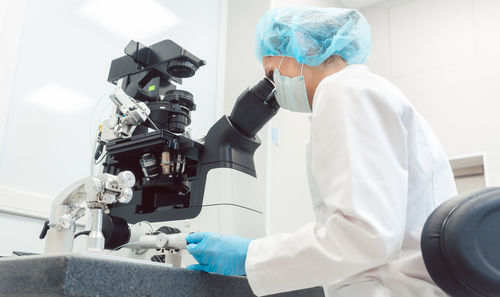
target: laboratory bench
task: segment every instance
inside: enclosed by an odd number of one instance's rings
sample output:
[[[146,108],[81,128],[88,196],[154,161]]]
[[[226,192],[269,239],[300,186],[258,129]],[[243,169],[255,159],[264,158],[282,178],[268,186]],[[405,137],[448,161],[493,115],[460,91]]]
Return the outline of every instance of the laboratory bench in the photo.
[[[68,296],[89,297],[93,296],[106,297],[143,297],[170,296],[174,297],[195,296],[239,297],[254,296],[250,288],[246,277],[226,276],[188,270],[180,268],[172,268],[164,264],[124,258],[113,256],[82,253],[73,253],[69,254],[20,256],[5,257],[0,258],[0,296],[5,297],[45,296],[49,297]],[[324,296],[322,288],[314,288],[272,295],[278,297],[309,297]]]

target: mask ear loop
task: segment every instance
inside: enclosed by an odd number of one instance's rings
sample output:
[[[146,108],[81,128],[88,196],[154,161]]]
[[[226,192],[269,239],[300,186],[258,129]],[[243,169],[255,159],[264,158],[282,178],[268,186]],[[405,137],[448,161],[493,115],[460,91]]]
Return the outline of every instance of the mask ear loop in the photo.
[[[304,63],[302,63],[301,67],[301,71],[300,75],[303,76],[303,71]]]
[[[279,68],[280,69],[283,62],[285,58],[285,56],[283,56],[283,57],[277,69],[278,69],[278,73],[279,72]]]

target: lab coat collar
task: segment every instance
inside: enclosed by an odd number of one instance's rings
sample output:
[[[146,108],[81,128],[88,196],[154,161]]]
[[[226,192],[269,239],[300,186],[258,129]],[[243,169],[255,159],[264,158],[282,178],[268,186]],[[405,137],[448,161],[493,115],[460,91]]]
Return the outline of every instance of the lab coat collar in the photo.
[[[322,79],[318,85],[316,89],[316,90],[313,101],[313,107],[312,109],[314,114],[314,107],[316,100],[316,93],[317,91],[326,80],[332,79],[339,75],[339,74],[344,73],[348,71],[359,71],[370,72],[371,74],[371,69],[367,66],[363,64],[351,64],[346,67],[338,72],[332,74]],[[312,121],[312,116],[313,115],[309,116],[309,120]]]

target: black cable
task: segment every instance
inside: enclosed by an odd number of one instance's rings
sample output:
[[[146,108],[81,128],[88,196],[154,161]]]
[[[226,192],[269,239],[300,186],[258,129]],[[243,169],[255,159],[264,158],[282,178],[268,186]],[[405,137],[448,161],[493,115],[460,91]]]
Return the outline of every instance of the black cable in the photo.
[[[107,152],[103,155],[105,156],[102,156],[100,160],[95,162],[95,165],[97,165],[103,161],[106,156],[107,156],[108,152]]]
[[[140,242],[128,242],[128,243],[121,245],[109,251],[106,255],[112,253],[114,251],[116,251],[122,248],[123,247],[127,247],[125,246],[140,244]]]
[[[90,233],[90,231],[84,231],[77,233],[74,235],[74,239],[81,235],[89,235]]]
[[[13,251],[12,253],[17,256],[26,256],[35,255],[39,255],[41,254],[28,252],[17,251]]]
[[[212,206],[222,206],[220,205],[232,206],[239,207],[245,209],[261,214],[263,214],[262,212],[248,207],[236,204],[230,203],[217,203],[213,204],[207,204],[199,206],[192,206],[188,208],[198,208]]]

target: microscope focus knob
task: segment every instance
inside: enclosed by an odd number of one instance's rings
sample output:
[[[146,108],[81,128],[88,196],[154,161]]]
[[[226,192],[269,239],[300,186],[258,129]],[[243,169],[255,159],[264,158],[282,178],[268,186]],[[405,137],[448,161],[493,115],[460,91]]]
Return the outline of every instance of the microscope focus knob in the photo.
[[[125,188],[122,192],[120,196],[117,199],[117,201],[123,204],[130,202],[133,196],[133,191],[129,188]]]
[[[117,181],[120,186],[126,188],[130,188],[134,186],[135,182],[135,178],[134,174],[130,171],[123,171],[119,173],[117,177]]]

